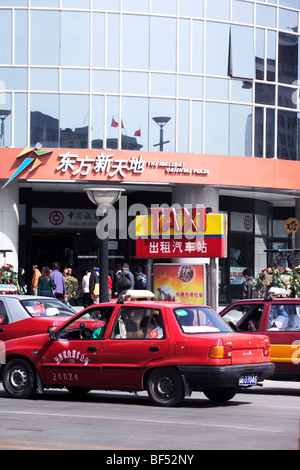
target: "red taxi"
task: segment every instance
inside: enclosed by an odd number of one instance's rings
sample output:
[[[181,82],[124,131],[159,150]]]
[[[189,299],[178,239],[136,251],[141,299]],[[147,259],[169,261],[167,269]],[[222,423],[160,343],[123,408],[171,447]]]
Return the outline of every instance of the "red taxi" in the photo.
[[[238,332],[255,335],[267,335],[270,341],[270,356],[271,360],[275,365],[275,374],[269,379],[280,380],[300,380],[300,299],[294,298],[276,298],[268,297],[265,299],[251,299],[236,301],[224,309],[219,314],[226,322]]]
[[[226,401],[234,397],[240,387],[255,385],[273,374],[274,367],[269,358],[269,340],[264,336],[241,335],[233,331],[210,307],[146,300],[137,302],[132,300],[90,306],[54,331],[49,333],[5,342],[0,377],[6,392],[12,397],[25,398],[49,388],[65,388],[74,393],[84,393],[92,389],[135,391],[146,390],[155,405],[174,406],[180,404],[186,395],[190,395],[193,390],[202,391],[211,401]]]
[[[0,295],[0,341],[6,341],[10,339],[18,338],[31,335],[45,333],[65,322],[66,318],[72,316],[76,313],[74,310],[55,298],[44,297],[31,295]]]

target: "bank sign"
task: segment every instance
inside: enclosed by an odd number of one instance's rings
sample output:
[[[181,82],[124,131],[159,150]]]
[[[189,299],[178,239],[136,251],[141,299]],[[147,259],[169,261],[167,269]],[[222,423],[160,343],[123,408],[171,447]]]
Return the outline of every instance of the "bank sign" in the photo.
[[[193,208],[192,210],[182,209],[179,215],[174,208],[165,209],[160,207],[156,212],[149,215],[136,217],[136,255],[140,258],[178,258],[209,257],[222,258],[227,257],[227,214],[222,214],[206,213],[206,208]]]

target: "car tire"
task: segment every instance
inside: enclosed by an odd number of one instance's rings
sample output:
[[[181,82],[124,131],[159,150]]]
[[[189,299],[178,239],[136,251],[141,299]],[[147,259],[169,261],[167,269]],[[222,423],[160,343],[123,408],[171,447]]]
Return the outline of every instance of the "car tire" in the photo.
[[[8,362],[4,368],[2,378],[3,386],[7,394],[14,398],[27,398],[31,396],[36,392],[37,386],[34,370],[28,362],[22,359],[15,359]]]
[[[153,402],[157,405],[168,407],[177,406],[183,401],[185,395],[184,384],[182,379],[179,373],[175,368],[160,368],[152,371],[147,381],[147,390],[149,395]]]
[[[234,387],[229,387],[227,388],[220,388],[212,390],[207,390],[203,391],[204,395],[210,400],[214,402],[224,403],[224,402],[228,401],[233,398],[236,394],[238,390]]]

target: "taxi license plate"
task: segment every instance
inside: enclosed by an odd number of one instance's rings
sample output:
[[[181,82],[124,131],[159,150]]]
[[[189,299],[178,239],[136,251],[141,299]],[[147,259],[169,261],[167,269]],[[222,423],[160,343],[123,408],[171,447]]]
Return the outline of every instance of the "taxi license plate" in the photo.
[[[246,375],[248,376],[243,376],[239,378],[239,385],[242,386],[252,385],[256,385],[258,378],[256,375]]]

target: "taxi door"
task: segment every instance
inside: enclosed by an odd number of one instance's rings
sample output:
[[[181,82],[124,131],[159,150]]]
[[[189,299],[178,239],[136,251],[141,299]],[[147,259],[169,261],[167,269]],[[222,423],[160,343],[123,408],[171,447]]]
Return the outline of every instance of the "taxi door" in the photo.
[[[12,328],[13,323],[11,322],[8,314],[6,308],[5,304],[3,300],[0,300],[0,341],[7,341],[10,337],[10,335]]]
[[[141,387],[144,370],[146,365],[151,361],[164,358],[167,354],[169,341],[168,342],[165,326],[162,320],[162,311],[154,308],[121,306],[113,328],[108,338],[104,341],[102,351],[102,372],[104,387],[113,388],[114,386],[129,390],[133,387]],[[152,317],[157,325],[153,325],[153,330],[149,331]],[[157,333],[159,327],[161,333]]]

